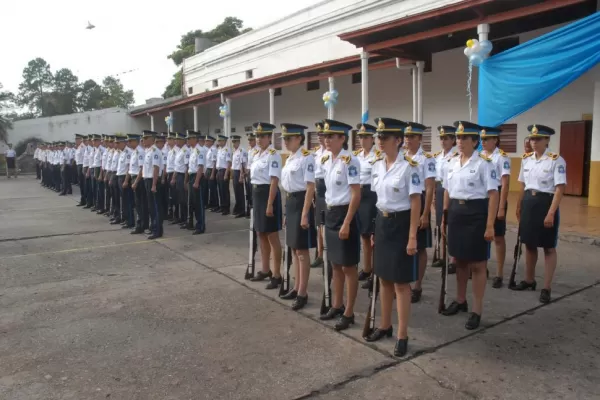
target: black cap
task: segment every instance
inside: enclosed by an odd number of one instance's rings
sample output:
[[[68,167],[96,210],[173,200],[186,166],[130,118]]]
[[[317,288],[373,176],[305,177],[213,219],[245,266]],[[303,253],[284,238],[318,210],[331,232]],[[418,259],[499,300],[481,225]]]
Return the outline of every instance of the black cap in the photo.
[[[457,136],[468,135],[476,135],[478,136],[481,129],[481,127],[477,124],[471,122],[465,121],[457,121],[452,124],[456,127],[456,131],[455,132]]]
[[[384,117],[380,117],[375,119],[377,126],[376,130],[379,135],[394,135],[399,136],[403,134],[403,130],[408,124],[404,121],[392,118]]]
[[[237,141],[241,140],[241,137],[238,135],[232,135],[231,138],[232,141]]]
[[[281,125],[282,137],[299,136],[303,134],[304,134],[304,130],[308,129],[308,127],[302,125],[290,123],[282,123]]]
[[[535,125],[530,125],[527,129],[530,133],[531,134],[527,137],[549,137],[555,134],[555,130],[549,127],[544,125],[534,124]]]
[[[447,135],[451,135],[455,136],[456,129],[454,126],[442,125],[437,127],[439,134],[440,137],[443,137]]]
[[[276,128],[275,125],[269,123],[261,122],[257,122],[252,125],[253,127],[253,131],[255,135],[268,134],[272,134],[275,128]]]
[[[360,123],[362,124],[357,124],[357,128],[358,130],[357,135],[360,136],[372,136],[376,134],[376,127],[372,125],[368,124],[364,124]]]
[[[406,121],[407,125],[404,129],[404,134],[405,136],[414,135],[422,135],[424,132],[428,127],[422,124],[414,122],[412,122]]]

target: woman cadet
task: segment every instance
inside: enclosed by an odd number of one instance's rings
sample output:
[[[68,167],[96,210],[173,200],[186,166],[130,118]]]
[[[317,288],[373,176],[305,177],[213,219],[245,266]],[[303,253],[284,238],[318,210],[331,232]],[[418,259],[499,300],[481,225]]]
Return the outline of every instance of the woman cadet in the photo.
[[[270,280],[265,289],[277,289],[282,282],[280,271],[281,267],[282,251],[278,232],[282,229],[282,207],[281,196],[278,185],[281,174],[281,156],[270,144],[275,125],[261,122],[253,123],[253,128],[259,148],[255,150],[251,168],[251,175],[254,229],[259,239],[262,262],[262,269],[250,281],[257,281]],[[270,263],[271,255],[273,260],[273,268],[270,270]]]
[[[316,247],[316,237],[315,216],[313,202],[315,191],[315,180],[314,176],[315,162],[312,153],[304,148],[306,126],[286,123],[281,125],[283,139],[286,147],[290,154],[281,173],[281,184],[286,193],[285,222],[286,244],[292,249],[295,281],[293,289],[280,298],[294,301],[291,306],[293,310],[298,310],[304,307],[308,302],[307,288],[310,270],[310,260],[309,249]]]
[[[549,303],[551,299],[551,286],[557,263],[557,254],[556,249],[558,237],[559,221],[559,206],[564,193],[566,182],[566,161],[556,153],[550,152],[548,148],[551,136],[556,132],[551,128],[541,125],[532,125],[527,128],[530,133],[529,137],[533,152],[524,154],[519,175],[520,189],[516,213],[519,220],[521,242],[526,245],[526,272],[525,279],[515,286],[514,290],[535,290],[536,286],[535,275],[535,266],[537,262],[539,246],[544,249],[545,261],[544,287],[541,291],[539,299],[541,303]]]
[[[360,237],[356,215],[360,202],[360,163],[347,148],[348,133],[353,127],[342,122],[326,119],[323,125],[323,133],[326,137],[325,142],[328,153],[319,161],[324,172],[324,177],[326,188],[326,200],[327,208],[324,234],[327,243],[328,259],[333,268],[333,293],[332,306],[326,314],[321,315],[321,320],[329,320],[340,317],[334,328],[339,331],[347,329],[354,321],[354,308],[358,287],[357,265],[360,260]],[[343,294],[346,282],[346,306],[343,305]]]
[[[492,160],[493,167],[495,168],[500,185],[498,188],[499,196],[499,204],[494,226],[494,239],[497,262],[497,271],[492,283],[492,288],[501,288],[503,285],[503,276],[504,264],[506,256],[506,243],[505,239],[506,227],[506,213],[508,205],[508,199],[510,175],[510,160],[506,153],[500,149],[500,139],[501,129],[489,127],[482,127],[481,135],[483,154]]]
[[[374,136],[376,132],[376,127],[368,124],[357,124],[357,136],[360,142],[361,148],[353,153],[360,163],[360,175],[361,197],[358,213],[358,222],[363,254],[363,267],[358,276],[359,281],[369,280],[363,284],[362,288],[369,288],[373,285],[370,277],[372,270],[372,251],[370,238],[373,232],[373,221],[376,216],[377,193],[371,189],[371,173],[373,162],[376,158],[380,156],[380,151],[375,149],[374,142]]]
[[[315,205],[317,222],[317,254],[310,268],[315,268],[321,266],[323,262],[323,233],[320,226],[321,213],[326,209],[325,194],[326,190],[324,178],[324,174],[319,161],[327,152],[325,145],[325,137],[323,134],[323,123],[318,121],[315,125],[318,138],[320,144],[312,150],[315,161]]]
[[[449,251],[456,259],[457,297],[441,314],[448,316],[467,311],[466,290],[470,270],[472,273],[474,305],[464,327],[469,330],[477,329],[481,320],[484,293],[487,280],[487,262],[489,258],[490,244],[494,237],[494,224],[498,202],[498,176],[491,159],[474,150],[479,146],[479,135],[481,128],[476,124],[468,122],[455,122],[458,149],[459,153],[449,161],[443,181],[445,191],[444,198],[444,212],[447,212],[447,219],[443,216],[443,224],[448,223],[447,236]]]
[[[365,340],[369,342],[377,341],[385,337],[391,337],[393,333],[391,318],[394,293],[396,297],[398,322],[397,340],[394,351],[395,356],[402,357],[407,353],[408,335],[407,330],[411,306],[411,289],[410,284],[418,279],[417,234],[420,222],[421,194],[424,188],[424,180],[418,164],[400,151],[402,146],[404,122],[389,118],[378,118],[377,123],[377,135],[380,148],[385,155],[379,155],[373,163],[372,174],[372,188],[377,194],[377,214],[373,239],[374,251],[374,271],[381,284],[380,296],[381,300],[381,323]]]

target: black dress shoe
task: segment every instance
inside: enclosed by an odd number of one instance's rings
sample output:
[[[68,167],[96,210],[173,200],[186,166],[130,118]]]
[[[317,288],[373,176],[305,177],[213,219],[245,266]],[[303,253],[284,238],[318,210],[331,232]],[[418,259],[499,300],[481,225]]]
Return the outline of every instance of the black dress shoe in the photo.
[[[296,290],[290,290],[290,291],[280,297],[281,299],[286,300],[293,300],[297,298],[298,294]]]
[[[135,226],[130,226],[126,224],[124,225],[122,225],[121,229],[133,229],[134,227]]]
[[[111,225],[116,225],[121,223],[122,222],[118,219],[116,219],[110,222]]]
[[[304,296],[302,296],[298,295],[293,302],[291,306],[292,310],[296,311],[302,309],[307,303],[308,299],[308,295]]]
[[[456,264],[453,263],[449,263],[448,268],[448,274],[451,275],[456,273]]]
[[[348,329],[350,325],[354,324],[354,315],[348,317],[342,314],[339,319],[336,323],[334,327],[335,331],[340,331]]]
[[[345,311],[345,307],[343,306],[340,308],[330,308],[328,312],[324,314],[320,315],[320,320],[332,320],[343,314]]]
[[[370,291],[372,291],[373,285],[373,280],[372,276],[369,276],[366,281],[362,283],[361,288],[363,289],[367,289]]]
[[[551,290],[549,289],[542,289],[540,294],[539,301],[544,304],[547,304],[551,302]]]
[[[369,278],[371,274],[366,272],[363,270],[361,270],[358,275],[358,281],[364,281]]]
[[[412,289],[411,294],[411,303],[417,303],[420,301],[422,293],[422,289]]]
[[[152,235],[153,234],[152,230],[151,230],[147,228],[148,229],[144,229],[144,233],[148,235]]]
[[[85,204],[83,203],[77,203],[76,206],[79,207],[85,206]]]
[[[144,230],[140,228],[137,228],[130,232],[132,235],[135,234],[143,234],[144,232]]]
[[[236,220],[238,218],[244,218],[245,216],[245,214],[239,214],[235,215]]]
[[[146,238],[149,240],[152,240],[157,239],[163,236],[159,234],[152,234]]]
[[[93,206],[87,205],[86,205],[82,208],[87,209],[89,209]]]
[[[96,208],[92,206],[90,209],[91,212],[95,212],[98,210]]]
[[[259,271],[254,277],[249,280],[253,282],[258,282],[263,281],[272,277],[272,273],[273,272],[269,271],[266,273],[262,271]]]
[[[440,268],[444,266],[445,262],[443,259],[438,259],[432,262],[432,267],[435,268]]]
[[[389,328],[385,329],[380,328],[376,328],[373,332],[366,337],[364,339],[368,342],[373,342],[378,341],[383,338],[386,337],[391,337],[393,333],[393,328],[391,325]]]
[[[451,316],[456,314],[459,312],[467,312],[468,310],[468,305],[466,301],[463,303],[459,303],[455,301],[453,301],[441,314],[445,316]]]
[[[481,316],[473,312],[471,312],[467,321],[465,324],[465,328],[468,330],[473,330],[478,328],[480,324],[481,318]]]
[[[193,230],[195,231],[191,234],[193,235],[197,235],[204,234],[204,231],[202,230]]]
[[[279,285],[283,283],[282,277],[277,277],[279,278],[273,277],[272,278],[271,276],[270,281],[266,286],[265,288],[268,290],[271,290],[279,288]]]
[[[182,222],[178,219],[175,219],[169,224],[173,225],[181,223]]]
[[[532,282],[528,282],[523,280],[513,287],[510,289],[517,291],[522,291],[530,289],[535,292],[536,286],[537,284],[535,280]]]
[[[404,338],[406,339],[398,339],[395,346],[394,351],[394,356],[398,357],[402,357],[406,355],[407,351],[408,338]]]
[[[503,285],[503,281],[502,277],[494,277],[492,283],[492,287],[495,288],[501,288]]]
[[[222,215],[225,216],[230,214],[230,212],[228,211],[222,211]]]
[[[59,193],[59,196],[64,196],[67,194],[63,193]]]

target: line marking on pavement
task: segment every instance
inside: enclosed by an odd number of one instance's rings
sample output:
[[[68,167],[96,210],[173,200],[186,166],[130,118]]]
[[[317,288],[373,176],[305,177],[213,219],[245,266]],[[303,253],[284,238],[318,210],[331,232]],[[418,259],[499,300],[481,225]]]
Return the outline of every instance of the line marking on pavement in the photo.
[[[192,237],[191,235],[179,235],[177,236],[169,237],[152,240],[144,240],[121,243],[116,243],[105,245],[84,247],[45,252],[16,255],[1,258],[4,260],[9,259],[14,259],[32,256],[38,256],[60,254],[64,254],[83,251],[88,251],[107,248],[119,247],[131,245],[148,244],[161,243],[166,241],[170,241],[178,239]],[[203,234],[199,237],[203,237],[228,233],[234,233],[246,231],[247,233],[247,229],[242,229],[238,230],[232,230],[217,232],[212,232]]]
[[[62,206],[54,206],[50,209],[44,208],[35,208],[15,209],[0,209],[0,213],[20,212],[29,211],[36,211],[51,212],[56,209],[71,208],[72,208],[72,205],[66,205]]]

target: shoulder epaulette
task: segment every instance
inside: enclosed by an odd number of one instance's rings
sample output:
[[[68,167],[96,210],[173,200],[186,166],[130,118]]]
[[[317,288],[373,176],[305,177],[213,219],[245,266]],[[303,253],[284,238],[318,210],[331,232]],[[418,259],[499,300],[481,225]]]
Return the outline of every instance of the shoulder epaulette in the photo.
[[[195,149],[196,154],[199,154],[200,153],[199,149]]]
[[[380,150],[375,150],[375,153],[376,157],[380,157],[382,154]]]
[[[439,151],[435,153],[434,152],[433,157],[436,157],[442,153],[442,151]]]
[[[345,164],[349,164],[351,160],[351,157],[349,156],[342,156],[340,157],[344,162]]]
[[[486,161],[490,162],[493,160],[482,153],[479,153],[479,156]]]
[[[524,153],[522,157],[524,159],[529,157],[533,155],[533,152],[529,152],[531,153]]]
[[[270,154],[272,155],[276,153],[276,150],[272,148],[270,149],[269,150],[269,154]]]
[[[548,156],[553,160],[555,160],[559,158],[559,154],[550,152],[549,151]]]
[[[357,150],[352,153],[356,156],[358,156],[360,154],[361,150]]]
[[[424,156],[427,158],[432,158],[433,156],[433,155],[427,152],[423,152]]]
[[[307,155],[311,154],[311,152],[303,148],[301,151],[302,155],[305,156],[309,156]]]
[[[413,167],[418,166],[418,162],[415,161],[410,157],[406,155],[404,155],[405,160]]]
[[[320,146],[317,146],[312,149],[314,151],[318,151],[320,148]]]
[[[253,151],[254,155],[258,154],[259,152],[259,150],[258,149],[254,149]]]
[[[500,148],[499,153],[500,155],[504,157],[507,157],[507,154],[501,149]]]
[[[382,156],[378,156],[370,162],[371,165],[372,163],[372,165],[379,161],[383,160],[383,157]]]
[[[321,158],[321,163],[323,164],[329,159],[329,155],[326,155]]]

